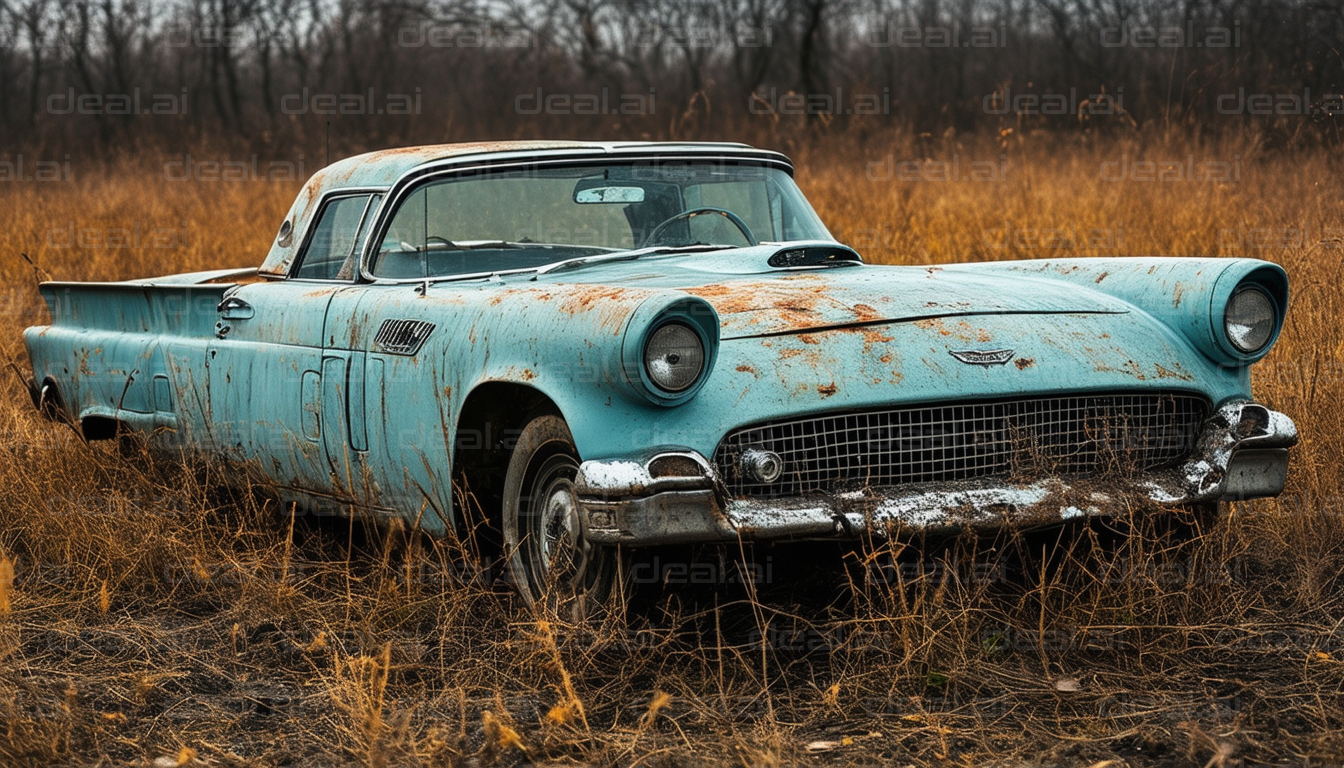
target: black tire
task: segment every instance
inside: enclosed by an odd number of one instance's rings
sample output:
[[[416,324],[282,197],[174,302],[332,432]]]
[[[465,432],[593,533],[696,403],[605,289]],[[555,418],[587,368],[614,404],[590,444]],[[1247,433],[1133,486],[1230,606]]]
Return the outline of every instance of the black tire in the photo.
[[[511,582],[526,603],[568,621],[588,621],[608,610],[625,583],[622,555],[618,548],[593,545],[585,540],[573,484],[580,462],[570,431],[561,417],[547,414],[531,421],[520,433],[508,465],[503,492],[501,525],[505,548],[506,571]]]

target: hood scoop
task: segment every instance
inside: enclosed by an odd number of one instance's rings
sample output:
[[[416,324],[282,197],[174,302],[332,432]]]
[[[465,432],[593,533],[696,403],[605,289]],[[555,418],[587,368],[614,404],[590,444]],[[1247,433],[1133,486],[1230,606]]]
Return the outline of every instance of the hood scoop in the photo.
[[[778,250],[767,259],[767,266],[778,269],[789,269],[846,266],[863,264],[862,259],[858,253],[849,247],[838,244],[825,244],[796,247],[792,246]]]

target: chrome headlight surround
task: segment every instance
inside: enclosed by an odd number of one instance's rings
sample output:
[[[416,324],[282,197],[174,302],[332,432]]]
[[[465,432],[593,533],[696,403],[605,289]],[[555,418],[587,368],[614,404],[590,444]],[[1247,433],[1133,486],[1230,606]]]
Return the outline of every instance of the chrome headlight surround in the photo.
[[[632,316],[622,346],[622,365],[625,379],[633,389],[649,401],[662,406],[677,406],[693,398],[704,385],[712,371],[716,359],[719,339],[719,319],[712,305],[700,298],[685,297],[667,303],[652,301],[641,305]],[[664,388],[651,376],[646,363],[646,352],[654,334],[670,325],[684,326],[696,335],[703,351],[702,365],[696,380],[675,391]]]
[[[1210,310],[1210,330],[1216,359],[1226,364],[1241,365],[1252,363],[1264,357],[1272,348],[1282,328],[1288,301],[1288,286],[1286,274],[1278,265],[1266,265],[1243,275],[1236,281],[1220,279],[1213,292]],[[1273,314],[1273,326],[1263,343],[1254,349],[1243,349],[1230,335],[1228,329],[1229,310],[1233,302],[1252,291],[1266,299]]]

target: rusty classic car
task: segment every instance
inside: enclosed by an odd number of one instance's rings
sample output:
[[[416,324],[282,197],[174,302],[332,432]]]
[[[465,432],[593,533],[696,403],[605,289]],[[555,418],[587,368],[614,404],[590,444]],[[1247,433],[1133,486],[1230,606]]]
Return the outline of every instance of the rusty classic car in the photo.
[[[1150,501],[1157,513],[1280,494],[1296,432],[1291,419],[1251,400],[1249,366],[1271,351],[1289,303],[1286,273],[1272,262],[1227,258],[1112,258],[878,267],[834,239],[795,184],[791,162],[781,154],[728,143],[515,142],[432,146],[375,152],[332,163],[303,186],[259,269],[235,269],[111,283],[48,282],[41,286],[52,322],[26,330],[34,404],[97,439],[135,432],[232,463],[300,507],[401,517],[435,535],[462,527],[468,503],[477,504],[501,545],[503,569],[529,605],[555,594],[592,605],[609,594],[628,548],[687,542],[884,537],[936,526],[988,526],[1106,514],[1120,496]]]

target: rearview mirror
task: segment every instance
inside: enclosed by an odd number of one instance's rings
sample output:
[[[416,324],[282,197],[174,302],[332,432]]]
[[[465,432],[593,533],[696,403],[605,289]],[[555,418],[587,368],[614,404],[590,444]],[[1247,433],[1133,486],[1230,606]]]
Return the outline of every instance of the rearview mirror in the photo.
[[[576,189],[574,196],[574,202],[581,204],[622,203],[639,203],[645,200],[645,190],[638,186],[598,186],[584,189]]]

